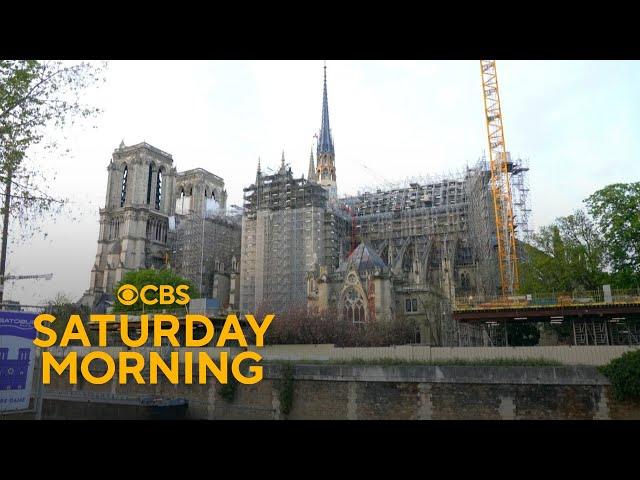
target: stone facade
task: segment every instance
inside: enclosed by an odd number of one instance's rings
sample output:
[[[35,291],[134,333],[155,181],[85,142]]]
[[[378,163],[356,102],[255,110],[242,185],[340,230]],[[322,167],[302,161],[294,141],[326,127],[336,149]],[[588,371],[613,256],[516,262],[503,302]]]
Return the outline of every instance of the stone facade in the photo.
[[[172,268],[182,275],[192,279],[198,285],[203,296],[211,297],[215,289],[220,305],[229,308],[238,308],[230,300],[232,286],[237,292],[237,279],[239,272],[240,242],[240,218],[226,215],[227,194],[223,179],[201,168],[177,173],[171,155],[144,142],[133,146],[122,145],[114,151],[108,167],[107,189],[105,207],[100,209],[100,226],[96,259],[91,272],[90,287],[79,301],[95,310],[107,309],[112,301],[114,288],[127,272],[142,269]]]
[[[120,281],[126,272],[144,268],[162,268],[169,250],[170,232],[169,218],[173,215],[175,199],[175,182],[176,172],[171,155],[145,143],[127,147],[123,143],[114,151],[108,167],[107,189],[105,207],[100,210],[100,225],[97,254],[91,273],[90,288],[81,301],[93,307],[112,294],[114,286]]]

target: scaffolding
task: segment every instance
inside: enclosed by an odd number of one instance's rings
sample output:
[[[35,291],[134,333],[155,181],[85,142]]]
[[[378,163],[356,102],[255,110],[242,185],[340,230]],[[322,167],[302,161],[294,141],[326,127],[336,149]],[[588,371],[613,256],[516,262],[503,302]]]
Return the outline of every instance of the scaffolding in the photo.
[[[528,178],[529,164],[528,160],[519,158],[513,161],[513,166],[511,172],[511,182],[513,197],[514,215],[515,231],[516,237],[520,242],[524,242],[528,241],[532,233],[532,229],[530,223],[530,218],[531,210],[529,202],[529,183]]]
[[[176,215],[174,240],[172,254],[168,259],[168,264],[180,275],[190,280],[199,289],[201,297],[208,297],[212,296],[215,274],[227,275],[234,271],[233,258],[240,259],[241,226],[237,218],[231,217],[221,213],[212,214],[206,213],[190,212],[188,215]]]
[[[412,177],[395,183],[386,182],[387,189],[365,189],[356,195],[342,200],[354,215],[358,241],[364,241],[373,246],[393,271],[396,292],[419,294],[429,292],[423,299],[429,310],[428,316],[436,321],[434,331],[439,331],[439,341],[444,345],[482,345],[482,331],[474,325],[459,326],[451,318],[450,312],[456,293],[477,297],[495,295],[500,287],[497,261],[495,224],[490,185],[490,172],[488,163],[484,157],[463,171],[437,176]]]
[[[491,174],[487,160],[483,156],[473,165],[455,173],[408,178],[395,183],[385,182],[385,188],[366,188],[353,196],[343,197],[330,204],[325,189],[312,181],[293,177],[291,170],[283,164],[278,172],[267,174],[258,172],[255,183],[244,189],[242,231],[241,308],[248,312],[263,305],[276,312],[305,306],[307,298],[307,275],[322,266],[327,267],[326,273],[330,275],[345,261],[354,244],[365,242],[375,250],[390,268],[397,301],[404,295],[418,296],[425,307],[432,331],[437,333],[437,342],[442,345],[479,345],[484,342],[481,327],[473,325],[458,325],[450,315],[457,294],[477,298],[496,296],[500,288],[494,206],[491,191]],[[528,168],[517,162],[517,168],[510,168],[508,173],[516,172],[523,180]]]
[[[255,183],[244,189],[244,199],[242,229],[241,304],[243,311],[254,311],[263,305],[277,313],[289,310],[306,308],[307,296],[307,273],[318,269],[320,265],[338,266],[340,258],[344,253],[345,217],[338,208],[329,205],[327,191],[317,183],[293,176],[290,168],[286,168],[283,162],[279,171],[273,174],[265,175],[258,171]]]

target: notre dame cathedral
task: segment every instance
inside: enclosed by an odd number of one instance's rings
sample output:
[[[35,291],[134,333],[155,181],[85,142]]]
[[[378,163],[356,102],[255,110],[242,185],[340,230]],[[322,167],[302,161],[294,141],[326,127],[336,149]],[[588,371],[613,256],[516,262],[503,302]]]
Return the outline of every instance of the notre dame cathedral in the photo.
[[[314,311],[333,310],[339,317],[358,323],[407,318],[421,319],[420,341],[444,345],[459,344],[464,333],[450,318],[450,306],[455,295],[491,295],[497,293],[499,281],[494,214],[489,185],[490,171],[482,159],[458,175],[442,176],[426,181],[413,181],[395,188],[380,188],[350,196],[338,195],[336,151],[330,126],[327,79],[325,66],[320,129],[315,154],[308,156],[308,175],[295,176],[283,153],[276,173],[264,173],[259,162],[255,178],[244,190],[243,207],[230,212],[223,179],[201,168],[178,173],[171,155],[145,143],[116,148],[109,163],[105,207],[100,210],[100,227],[97,252],[88,290],[81,301],[93,308],[108,307],[113,298],[113,289],[126,272],[144,268],[170,268],[193,281],[204,297],[214,299],[221,310],[249,313],[263,308],[277,313],[292,309]],[[511,175],[524,175],[526,169],[508,159]],[[476,341],[467,337],[465,345]]]

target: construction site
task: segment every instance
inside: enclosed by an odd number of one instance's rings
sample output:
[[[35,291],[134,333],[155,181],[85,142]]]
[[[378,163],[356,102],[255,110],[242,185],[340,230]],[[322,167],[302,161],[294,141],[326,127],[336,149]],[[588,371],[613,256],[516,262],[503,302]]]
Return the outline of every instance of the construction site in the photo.
[[[242,235],[241,306],[243,310],[266,308],[278,312],[304,307],[318,311],[335,308],[339,317],[350,316],[355,323],[412,317],[422,323],[419,336],[422,343],[442,345],[477,345],[487,341],[478,325],[458,323],[452,317],[456,295],[490,296],[513,293],[517,288],[517,264],[516,241],[524,241],[529,232],[527,165],[522,159],[512,160],[496,132],[502,131],[493,124],[500,119],[495,73],[492,69],[486,81],[487,106],[493,119],[487,127],[492,147],[489,159],[483,157],[460,172],[409,179],[399,184],[367,189],[354,196],[338,196],[334,145],[330,127],[326,74],[324,83],[322,117],[315,162],[311,152],[307,179],[294,177],[283,156],[279,171],[265,176],[258,167],[255,182],[245,189]],[[363,248],[353,255],[361,243]]]

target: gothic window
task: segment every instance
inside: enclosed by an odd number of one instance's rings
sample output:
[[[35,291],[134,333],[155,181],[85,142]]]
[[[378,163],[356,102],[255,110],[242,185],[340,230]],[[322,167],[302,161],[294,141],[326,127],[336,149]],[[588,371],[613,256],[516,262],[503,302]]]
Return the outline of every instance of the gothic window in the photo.
[[[120,206],[124,206],[124,205],[126,198],[127,180],[128,172],[128,167],[125,165],[124,167],[122,179],[121,189]]]
[[[184,187],[181,187],[180,190],[179,198],[177,199],[176,206],[176,213],[180,214],[184,214],[184,200],[185,196]]]
[[[163,180],[162,169],[159,169],[158,172],[156,186],[156,190],[155,209],[159,211],[161,203],[162,197],[162,182]]]
[[[471,248],[467,246],[460,246],[457,252],[457,263],[460,265],[467,265],[472,263],[472,255]]]
[[[344,320],[350,321],[353,323],[365,323],[367,320],[366,315],[365,302],[361,295],[353,288],[348,288],[343,294],[343,309],[342,311]]]
[[[149,165],[148,175],[147,194],[146,204],[150,204],[151,198],[152,185],[153,169],[153,165],[151,162]]]
[[[407,246],[407,248],[404,254],[402,262],[402,267],[405,272],[409,272],[412,271],[413,267],[413,245],[409,245],[411,246]]]

